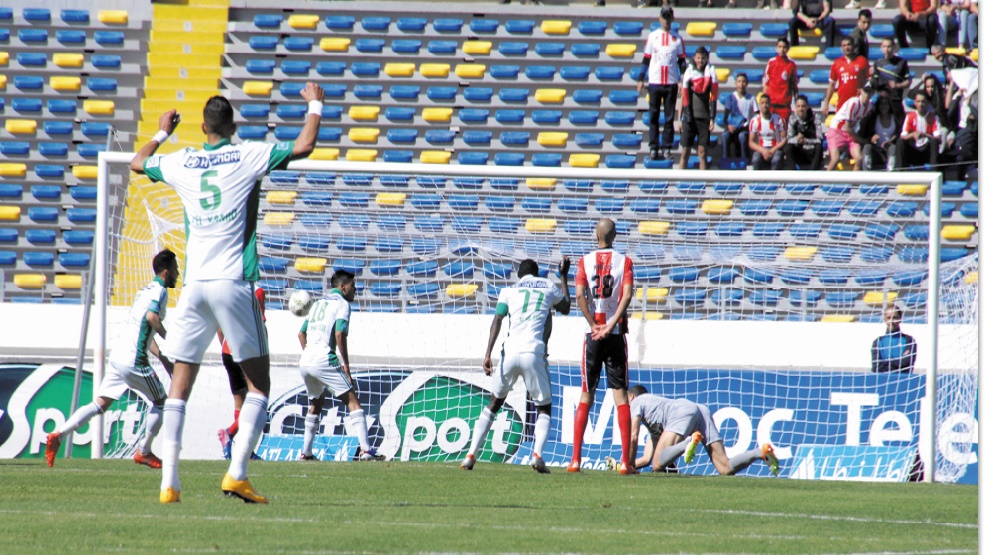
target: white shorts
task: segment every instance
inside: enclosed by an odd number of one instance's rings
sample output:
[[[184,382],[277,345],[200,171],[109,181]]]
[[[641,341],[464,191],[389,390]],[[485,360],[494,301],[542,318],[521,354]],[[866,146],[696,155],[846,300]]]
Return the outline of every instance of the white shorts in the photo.
[[[352,384],[340,366],[329,366],[327,367],[300,367],[300,374],[306,386],[309,402],[313,401],[319,397],[323,391],[327,391],[332,397],[339,397],[343,394],[354,389]]]
[[[194,364],[200,364],[208,347],[215,338],[217,329],[221,328],[228,344],[234,362],[240,362],[269,354],[267,335],[260,306],[254,294],[254,288],[251,282],[232,280],[191,281],[183,286],[176,310],[175,319],[168,324],[168,333],[165,347],[166,353],[173,360]]]
[[[162,383],[151,367],[143,367],[137,368],[124,366],[114,362],[110,361],[102,381],[99,386],[98,396],[118,400],[129,388],[141,394],[147,400],[151,402],[165,400],[167,395]]]
[[[499,399],[504,399],[511,390],[519,377],[523,378],[529,396],[536,406],[543,406],[551,404],[551,388],[546,355],[533,353],[521,353],[513,354],[503,353],[499,366],[492,376],[492,394]]]
[[[668,410],[666,430],[684,437],[690,436],[695,431],[700,431],[703,435],[703,444],[707,445],[722,440],[720,433],[707,407],[684,399],[676,399]]]

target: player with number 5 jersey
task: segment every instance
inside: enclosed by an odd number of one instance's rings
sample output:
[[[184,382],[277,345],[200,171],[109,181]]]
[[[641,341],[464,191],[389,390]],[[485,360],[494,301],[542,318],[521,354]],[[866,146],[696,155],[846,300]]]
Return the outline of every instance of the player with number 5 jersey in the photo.
[[[590,410],[600,378],[602,364],[606,367],[607,387],[613,391],[622,442],[622,466],[620,473],[635,474],[634,462],[635,454],[629,454],[629,445],[631,421],[627,394],[628,378],[628,355],[625,335],[627,331],[627,310],[633,294],[633,263],[629,257],[614,250],[613,243],[617,233],[615,223],[608,218],[598,221],[596,232],[599,248],[579,259],[576,277],[576,294],[578,305],[590,328],[585,336],[582,360],[582,393],[575,417],[573,456],[567,471],[578,472],[581,467],[581,448]]]

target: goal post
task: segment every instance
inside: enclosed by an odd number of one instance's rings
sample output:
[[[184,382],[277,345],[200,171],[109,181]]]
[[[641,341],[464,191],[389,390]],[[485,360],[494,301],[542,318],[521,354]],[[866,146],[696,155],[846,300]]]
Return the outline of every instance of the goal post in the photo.
[[[941,298],[941,175],[937,173],[756,172],[410,164],[302,160],[264,179],[258,239],[262,256],[280,265],[261,276],[269,283],[270,308],[277,309],[295,287],[322,291],[334,265],[360,264],[370,285],[360,288],[360,317],[399,330],[406,320],[443,322],[439,327],[453,329],[467,313],[479,318],[494,307],[498,290],[509,284],[509,265],[527,256],[552,269],[559,253],[575,257],[591,243],[595,220],[607,215],[620,225],[616,248],[626,249],[638,266],[637,296],[632,305],[635,350],[630,366],[662,367],[651,326],[691,328],[692,320],[713,323],[716,330],[742,327],[737,343],[758,320],[780,320],[769,329],[822,320],[820,304],[856,321],[865,305],[864,321],[877,322],[876,312],[906,297],[926,319],[919,352],[925,410],[933,425],[920,427],[921,441],[937,453],[939,357]],[[130,303],[113,291],[125,281],[150,279],[116,275],[122,228],[110,222],[110,178],[131,180],[127,167],[133,154],[104,152],[99,155],[95,273],[94,384],[102,379],[107,346],[107,305]],[[426,353],[431,368],[461,367],[464,358],[456,351],[443,363],[437,339],[423,337],[420,329],[405,329],[423,352],[405,347],[414,341],[383,342],[367,358],[377,363],[409,366]],[[886,212],[891,203],[905,201],[897,187],[919,186],[918,209],[906,213],[926,228],[926,235],[895,241],[903,233]],[[712,368],[706,352],[667,353],[672,368]],[[817,283],[832,268],[852,276],[851,294]],[[892,287],[887,276],[871,299],[860,299],[873,273],[908,276]],[[845,210],[821,212],[819,206],[831,198],[858,201],[860,216]],[[814,360],[772,362],[761,367],[766,371],[813,368]],[[551,364],[577,364],[578,354],[555,349],[560,330],[551,345]],[[740,367],[755,368],[757,355],[751,347]],[[560,319],[555,330],[577,328],[577,319]],[[925,464],[924,479],[933,482],[938,464]],[[853,366],[855,373],[868,366],[867,353]],[[393,274],[374,275],[376,265],[392,268]],[[563,442],[564,431],[558,423],[551,437]],[[554,398],[555,412],[563,411],[563,400]],[[832,263],[821,253],[844,256]],[[180,228],[180,218],[162,218]],[[466,361],[470,365],[482,355],[478,351]],[[876,212],[866,211],[865,202],[874,203]],[[753,229],[757,222],[777,224]]]

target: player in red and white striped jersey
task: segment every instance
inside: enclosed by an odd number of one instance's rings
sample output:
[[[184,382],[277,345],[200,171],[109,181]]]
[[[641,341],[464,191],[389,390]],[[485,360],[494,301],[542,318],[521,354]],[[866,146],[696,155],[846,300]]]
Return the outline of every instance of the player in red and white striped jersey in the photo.
[[[901,133],[901,158],[904,166],[915,166],[927,164],[936,165],[940,145],[941,129],[936,115],[929,110],[929,100],[927,94],[921,91],[916,93],[914,100],[916,111],[907,113],[905,117]]]
[[[770,99],[764,94],[759,97],[760,112],[751,119],[749,126],[749,148],[753,151],[752,162],[753,169],[760,170],[772,169],[776,170],[782,168],[783,154],[783,149],[787,142],[786,126],[780,116],[772,111],[772,105]]]
[[[591,330],[585,335],[582,363],[582,393],[575,417],[573,456],[567,471],[578,472],[581,467],[581,449],[590,409],[593,403],[603,363],[606,369],[607,387],[613,391],[622,443],[622,474],[637,474],[634,465],[635,453],[629,453],[631,422],[627,391],[628,386],[627,309],[633,294],[633,263],[629,257],[614,250],[612,246],[616,235],[615,223],[609,219],[602,219],[597,223],[596,232],[599,248],[581,258],[578,263],[576,278],[576,293],[578,305]]]
[[[651,158],[657,159],[662,157],[661,149],[669,151],[673,142],[675,112],[681,68],[686,64],[685,48],[681,38],[672,34],[670,28],[674,18],[673,8],[665,5],[660,12],[660,27],[648,35],[645,47],[641,73],[637,85],[638,94],[643,94],[644,85],[648,83],[650,124],[649,145]],[[663,105],[664,125],[662,140],[659,132],[661,105]]]
[[[831,121],[830,126],[826,134],[830,158],[827,170],[832,172],[837,166],[841,154],[847,148],[855,162],[855,170],[860,170],[862,163],[862,147],[867,141],[858,134],[858,126],[861,121],[871,110],[870,98],[873,93],[873,87],[867,83],[863,88],[858,91],[858,95],[847,100],[837,112]]]

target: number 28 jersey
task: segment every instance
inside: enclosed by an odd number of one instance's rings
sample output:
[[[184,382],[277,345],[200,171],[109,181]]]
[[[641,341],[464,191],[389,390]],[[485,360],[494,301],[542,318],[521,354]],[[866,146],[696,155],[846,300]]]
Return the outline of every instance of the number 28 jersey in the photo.
[[[514,285],[501,291],[495,312],[502,316],[509,315],[509,331],[503,349],[511,354],[532,353],[543,355],[546,351],[544,338],[547,320],[554,305],[564,298],[564,294],[558,286],[546,279],[530,275],[526,275]]]
[[[616,312],[622,297],[623,286],[626,284],[633,285],[633,263],[630,257],[609,248],[594,251],[579,259],[576,277],[576,284],[585,287],[590,308],[597,324],[605,324]],[[613,329],[611,334],[621,334],[626,332],[627,319],[625,314]]]

